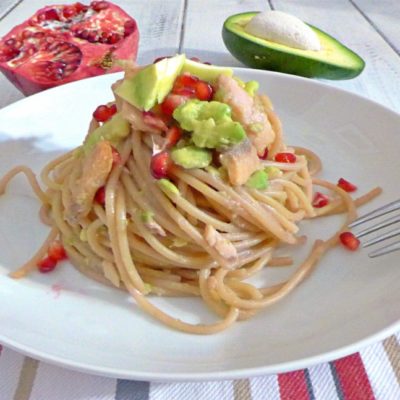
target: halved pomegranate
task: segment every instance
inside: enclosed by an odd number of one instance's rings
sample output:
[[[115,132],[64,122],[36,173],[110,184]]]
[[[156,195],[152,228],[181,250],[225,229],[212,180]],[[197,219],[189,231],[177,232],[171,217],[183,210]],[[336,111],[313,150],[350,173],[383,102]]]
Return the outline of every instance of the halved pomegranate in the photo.
[[[123,69],[112,62],[116,59],[123,59],[136,60],[139,37],[136,21],[132,18],[119,7],[107,1],[93,1],[89,6],[79,3],[64,5],[53,5],[42,8],[26,21],[15,27],[0,40],[0,69],[17,88],[27,95],[69,82],[92,76],[101,75],[106,73],[119,71]]]

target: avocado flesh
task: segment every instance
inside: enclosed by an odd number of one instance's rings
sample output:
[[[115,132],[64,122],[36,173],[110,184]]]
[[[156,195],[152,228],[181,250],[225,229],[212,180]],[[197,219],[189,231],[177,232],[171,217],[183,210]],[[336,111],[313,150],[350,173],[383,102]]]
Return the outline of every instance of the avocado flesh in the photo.
[[[240,61],[253,68],[273,70],[308,77],[317,77],[329,79],[350,79],[359,75],[364,68],[365,63],[357,54],[326,33],[309,24],[320,40],[322,51],[311,51],[296,49],[251,35],[245,31],[245,26],[257,12],[238,14],[230,17],[225,21],[222,34],[224,42],[229,51]]]
[[[148,111],[157,103],[161,103],[171,90],[176,77],[180,74],[185,58],[184,54],[169,58],[165,58],[154,64],[151,64],[141,70],[133,77],[125,79],[122,83],[116,90],[116,94],[134,106],[141,110]]]
[[[183,65],[182,69],[182,73],[187,72],[197,77],[202,80],[206,81],[210,83],[215,83],[217,79],[221,74],[229,76],[233,76],[233,70],[228,67],[223,67],[205,64],[198,62],[192,60],[186,59]]]

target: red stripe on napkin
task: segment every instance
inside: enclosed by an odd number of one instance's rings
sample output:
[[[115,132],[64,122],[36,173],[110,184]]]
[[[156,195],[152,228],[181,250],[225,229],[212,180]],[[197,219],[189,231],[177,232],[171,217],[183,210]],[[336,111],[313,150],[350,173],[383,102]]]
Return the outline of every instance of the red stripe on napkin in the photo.
[[[340,384],[343,393],[344,399],[349,400],[375,400],[375,399],[364,365],[359,354],[357,353],[335,361],[334,362],[335,367]]]
[[[278,379],[280,395],[281,400],[309,400],[309,396],[306,378],[304,370],[297,371],[281,374],[278,375]]]

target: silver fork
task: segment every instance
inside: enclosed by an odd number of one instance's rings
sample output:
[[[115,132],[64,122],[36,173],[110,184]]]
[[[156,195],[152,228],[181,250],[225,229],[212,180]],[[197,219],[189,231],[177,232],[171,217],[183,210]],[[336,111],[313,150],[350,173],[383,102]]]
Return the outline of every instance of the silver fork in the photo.
[[[358,218],[349,225],[350,228],[358,227],[370,221],[377,219],[400,209],[400,199],[399,199],[376,209]],[[360,239],[371,234],[382,230],[390,226],[400,223],[400,215],[396,214],[387,218],[374,223],[374,224],[357,232],[353,232],[356,237]],[[386,232],[382,233],[364,242],[361,242],[363,247],[368,247],[400,235],[400,224],[399,227],[390,230]],[[371,251],[368,255],[372,258],[384,255],[396,251],[400,250],[400,240]]]

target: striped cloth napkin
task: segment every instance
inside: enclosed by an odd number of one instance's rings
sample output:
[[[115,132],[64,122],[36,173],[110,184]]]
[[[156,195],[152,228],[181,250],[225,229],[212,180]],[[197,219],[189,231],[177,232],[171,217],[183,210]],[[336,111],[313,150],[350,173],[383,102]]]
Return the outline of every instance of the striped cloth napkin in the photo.
[[[140,381],[132,381],[99,377],[72,371],[34,360],[6,348],[0,348],[0,400],[7,400],[178,400],[207,399],[218,400],[372,400],[400,400],[400,333],[388,338],[357,353],[335,361],[292,372],[233,381],[214,381],[195,383],[152,383]]]

